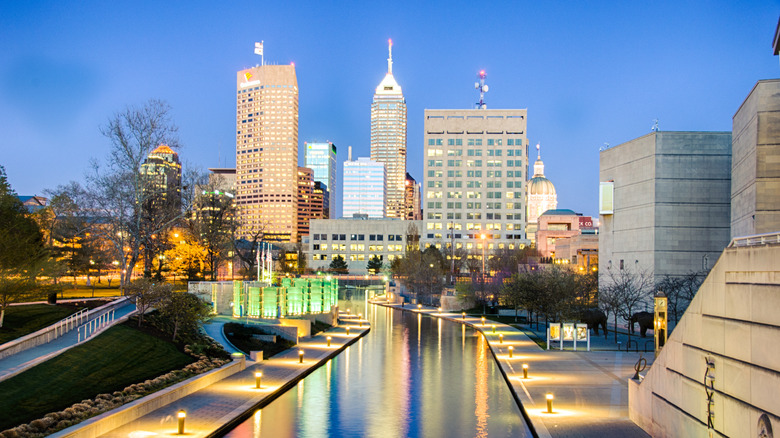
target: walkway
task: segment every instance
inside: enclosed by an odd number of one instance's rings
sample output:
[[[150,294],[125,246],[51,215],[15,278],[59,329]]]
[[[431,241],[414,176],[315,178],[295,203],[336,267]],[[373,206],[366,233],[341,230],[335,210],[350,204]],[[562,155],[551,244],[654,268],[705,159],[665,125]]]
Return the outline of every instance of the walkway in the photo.
[[[521,331],[508,325],[488,320],[483,327],[481,318],[468,316],[464,318],[461,313],[443,312],[427,307],[406,307],[377,300],[373,303],[406,311],[419,312],[470,326],[483,332],[504,375],[540,437],[589,437],[598,438],[621,437],[648,437],[646,433],[628,418],[628,380],[635,374],[634,365],[641,354],[612,351],[571,351],[543,350]],[[547,393],[553,393],[553,414],[547,413]],[[523,364],[528,364],[528,379],[523,378]],[[653,353],[643,355],[651,363]],[[512,359],[509,356],[509,346],[513,347]]]
[[[48,342],[14,354],[6,358],[0,359],[0,381],[4,380],[47,360],[77,345],[79,340],[79,333],[83,334],[85,331],[84,327],[90,324],[94,324],[93,321],[105,312],[94,309],[90,314],[88,319],[80,326],[80,330],[75,328],[61,336]],[[129,301],[122,304],[118,305],[115,310],[113,321],[107,325],[112,325],[123,317],[128,315],[136,310],[135,304]]]
[[[168,436],[177,433],[177,411],[186,411],[185,432],[188,437],[203,437],[230,429],[252,415],[256,409],[270,402],[350,345],[356,342],[369,331],[368,323],[355,317],[341,314],[341,325],[300,343],[296,347],[259,363],[248,360],[246,369],[190,395],[173,402],[123,426],[117,428],[101,436],[110,437]],[[259,370],[262,374],[261,389],[256,388],[255,374]],[[69,436],[67,430],[60,432],[56,436]],[[302,363],[299,358],[299,351],[305,352]],[[327,336],[332,337],[331,346],[327,345]]]

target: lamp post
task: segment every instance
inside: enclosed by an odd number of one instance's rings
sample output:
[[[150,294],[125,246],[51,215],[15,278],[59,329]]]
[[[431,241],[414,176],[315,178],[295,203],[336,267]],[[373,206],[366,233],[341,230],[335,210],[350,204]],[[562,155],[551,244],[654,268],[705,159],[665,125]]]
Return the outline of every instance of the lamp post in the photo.
[[[186,412],[184,410],[180,410],[177,412],[178,424],[178,435],[183,435],[184,433],[184,428],[186,416]]]
[[[525,363],[522,365],[523,373],[523,379],[528,379],[528,365],[529,364]]]
[[[327,346],[330,347],[331,345],[331,340],[332,340],[331,336],[327,336]]]
[[[510,359],[513,358],[513,346],[509,346],[508,348],[509,356]]]
[[[303,363],[304,352],[303,350],[299,350],[298,354],[299,356],[299,363]]]

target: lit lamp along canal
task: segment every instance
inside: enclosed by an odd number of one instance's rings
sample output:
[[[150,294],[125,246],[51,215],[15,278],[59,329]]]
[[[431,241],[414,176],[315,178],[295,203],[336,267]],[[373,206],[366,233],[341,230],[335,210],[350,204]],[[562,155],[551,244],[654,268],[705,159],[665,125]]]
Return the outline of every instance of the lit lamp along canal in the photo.
[[[476,331],[460,324],[369,304],[361,300],[339,302],[341,310],[366,315],[371,325],[369,333],[295,386],[228,433],[227,437],[412,437],[416,436],[435,437],[522,437],[531,435],[483,336]]]

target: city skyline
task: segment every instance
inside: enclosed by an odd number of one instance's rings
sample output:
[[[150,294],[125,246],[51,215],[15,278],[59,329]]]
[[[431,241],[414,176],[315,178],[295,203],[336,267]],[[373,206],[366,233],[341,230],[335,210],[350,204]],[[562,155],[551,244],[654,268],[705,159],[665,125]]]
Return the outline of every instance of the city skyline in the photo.
[[[564,8],[545,5],[489,5],[476,16],[462,3],[401,8],[380,15],[378,5],[358,5],[346,13],[328,4],[219,7],[200,3],[186,9],[149,3],[126,6],[95,3],[5,4],[0,33],[8,45],[0,57],[0,114],[7,128],[0,145],[10,182],[21,195],[41,195],[44,189],[82,178],[88,166],[87,158],[105,158],[108,143],[98,130],[114,113],[157,97],[171,104],[184,148],[178,151],[185,166],[228,167],[235,165],[235,102],[231,96],[235,72],[261,63],[252,53],[254,41],[265,41],[265,64],[296,64],[300,90],[300,118],[299,149],[304,141],[330,141],[343,147],[354,146],[355,156],[369,156],[371,95],[382,77],[387,39],[394,39],[394,74],[403,87],[408,107],[408,172],[423,182],[423,109],[470,109],[479,98],[473,87],[477,72],[485,68],[490,89],[485,98],[489,109],[527,108],[529,143],[544,146],[547,177],[557,185],[560,207],[591,215],[597,214],[598,149],[608,143],[614,146],[649,132],[655,118],[661,130],[730,131],[732,117],[757,80],[778,76],[777,60],[768,49],[780,6],[777,2],[736,4],[574,5]],[[319,31],[325,23],[340,31],[324,34]],[[79,19],[61,21],[63,14]]]

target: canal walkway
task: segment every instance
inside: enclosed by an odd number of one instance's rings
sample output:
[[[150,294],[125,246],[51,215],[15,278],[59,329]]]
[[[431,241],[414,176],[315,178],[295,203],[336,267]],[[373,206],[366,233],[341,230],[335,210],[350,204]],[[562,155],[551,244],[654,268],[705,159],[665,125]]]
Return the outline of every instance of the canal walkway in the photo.
[[[302,379],[365,335],[370,330],[368,322],[353,315],[340,314],[340,325],[317,336],[301,342],[293,348],[264,361],[255,362],[248,359],[246,369],[169,404],[100,436],[107,437],[143,437],[176,435],[178,426],[177,413],[182,410],[186,412],[185,433],[187,437],[205,437],[223,433],[253,415],[255,410],[267,404],[295,385]],[[56,436],[78,436],[78,427],[59,432]],[[262,372],[260,388],[256,388],[256,372]],[[303,360],[299,356],[299,351],[303,351]],[[328,336],[331,340],[328,347]]]
[[[381,297],[371,301],[375,304],[411,312],[416,312],[469,326],[483,333],[499,366],[515,397],[519,400],[528,419],[539,437],[563,438],[576,437],[591,438],[630,437],[648,437],[646,433],[628,418],[628,381],[635,373],[634,366],[641,353],[618,351],[573,351],[543,350],[523,332],[508,325],[488,320],[483,326],[481,318],[450,312],[440,312],[434,308],[392,304],[382,301]],[[552,394],[553,413],[547,413],[547,394]],[[523,364],[528,364],[528,378],[523,377]],[[653,354],[646,353],[642,355],[651,363]],[[510,345],[513,349],[511,356],[509,350]]]

